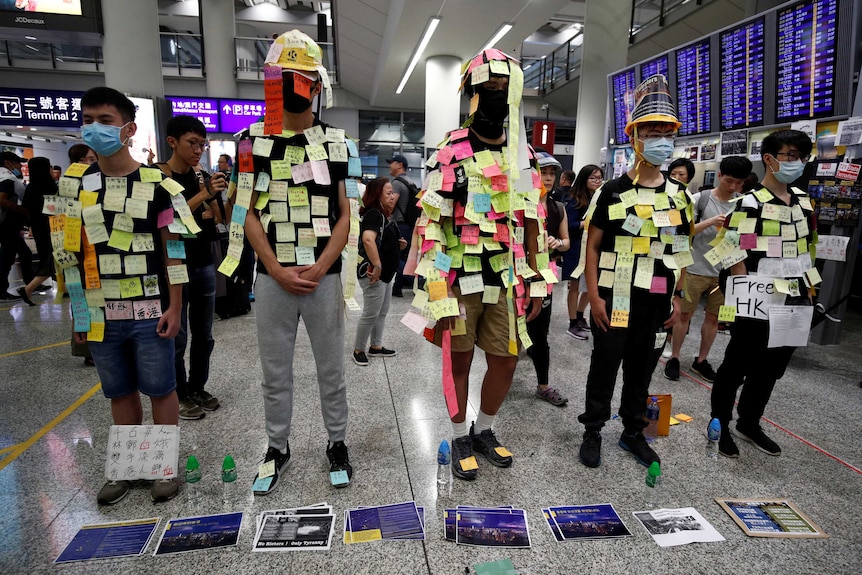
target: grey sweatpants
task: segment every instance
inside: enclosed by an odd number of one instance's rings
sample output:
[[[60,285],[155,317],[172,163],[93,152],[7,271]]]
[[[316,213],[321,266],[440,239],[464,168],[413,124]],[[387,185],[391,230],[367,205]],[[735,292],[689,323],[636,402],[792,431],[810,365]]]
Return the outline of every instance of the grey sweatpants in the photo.
[[[282,450],[286,447],[291,427],[294,384],[293,364],[296,338],[301,317],[309,337],[316,365],[322,413],[330,442],[345,441],[348,418],[347,392],[344,377],[344,334],[345,320],[341,280],[339,274],[329,274],[322,278],[317,289],[309,295],[299,296],[286,292],[268,275],[259,273],[255,286],[256,311],[258,344],[263,377],[262,383],[267,433],[270,447]]]
[[[371,346],[378,347],[383,346],[383,335],[386,318],[390,306],[392,295],[392,280],[387,283],[380,281],[370,284],[369,278],[363,278],[357,281],[361,286],[363,297],[363,309],[361,317],[357,325],[354,349],[365,351],[370,334]]]

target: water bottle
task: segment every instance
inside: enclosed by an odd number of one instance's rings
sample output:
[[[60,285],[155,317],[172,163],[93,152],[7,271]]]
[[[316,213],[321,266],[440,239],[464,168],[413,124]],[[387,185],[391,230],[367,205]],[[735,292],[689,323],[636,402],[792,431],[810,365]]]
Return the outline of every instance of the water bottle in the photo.
[[[718,458],[719,448],[719,442],[721,434],[721,424],[717,418],[713,418],[710,422],[708,427],[707,434],[708,442],[706,448],[707,459],[715,460]]]
[[[437,475],[437,482],[438,494],[445,495],[448,490],[450,482],[451,465],[451,453],[448,441],[445,439],[440,442],[437,457],[438,466]]]
[[[647,409],[647,416],[648,424],[644,431],[644,435],[647,441],[651,443],[657,438],[658,422],[660,410],[656,396],[651,396]]]
[[[231,455],[226,455],[223,462],[222,471],[223,503],[226,505],[231,505],[238,502],[238,492],[239,484],[237,481],[237,472],[235,462]]]
[[[648,509],[655,508],[657,505],[661,480],[661,473],[660,464],[657,462],[652,462],[648,469],[645,479],[645,503]]]
[[[186,492],[186,496],[188,503],[193,504],[199,503],[202,498],[201,482],[202,474],[199,463],[194,455],[190,455],[187,460],[185,471]]]

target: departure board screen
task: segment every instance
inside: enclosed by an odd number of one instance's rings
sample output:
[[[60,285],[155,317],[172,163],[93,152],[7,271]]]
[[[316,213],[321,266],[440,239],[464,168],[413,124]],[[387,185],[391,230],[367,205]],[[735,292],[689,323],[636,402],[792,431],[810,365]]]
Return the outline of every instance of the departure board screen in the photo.
[[[835,96],[834,77],[836,68],[837,46],[838,0],[810,0],[779,12],[777,21],[778,33],[776,104],[776,122],[829,116],[834,113]]]
[[[764,110],[764,84],[765,42],[764,38],[765,24],[762,18],[720,34],[721,130],[727,130],[762,125]]]
[[[709,39],[676,50],[677,107],[679,118],[682,124],[678,134],[683,135],[699,134],[710,131],[710,60]]]
[[[644,80],[656,74],[660,74],[668,77],[668,56],[664,55],[640,65],[641,80]]]
[[[625,133],[625,127],[630,117],[634,104],[634,92],[636,87],[635,78],[635,71],[633,68],[619,73],[612,76],[613,97],[614,105],[614,135],[616,144],[624,144],[629,142],[629,138]]]

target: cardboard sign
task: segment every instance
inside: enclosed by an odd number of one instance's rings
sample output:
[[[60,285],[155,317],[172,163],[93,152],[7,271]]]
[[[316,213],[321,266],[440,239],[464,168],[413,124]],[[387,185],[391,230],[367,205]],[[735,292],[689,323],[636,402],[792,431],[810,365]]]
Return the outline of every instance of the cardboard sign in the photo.
[[[741,317],[768,320],[770,307],[783,305],[786,296],[775,289],[774,279],[768,277],[743,275],[732,275],[727,278],[725,293],[725,305],[735,307],[737,318]]]
[[[176,477],[178,468],[179,434],[179,426],[163,425],[112,425],[109,436],[105,472],[108,480],[126,480],[130,481],[138,479],[152,480]]]

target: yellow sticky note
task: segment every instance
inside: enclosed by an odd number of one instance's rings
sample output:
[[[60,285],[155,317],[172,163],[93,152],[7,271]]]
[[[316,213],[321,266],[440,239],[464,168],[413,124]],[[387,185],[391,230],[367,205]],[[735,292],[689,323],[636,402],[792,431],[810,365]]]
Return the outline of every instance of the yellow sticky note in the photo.
[[[63,176],[68,176],[77,178],[81,178],[90,166],[89,164],[81,163],[74,163],[68,167]]]
[[[649,237],[634,237],[632,240],[632,252],[635,254],[645,254],[649,253],[651,241]]]
[[[506,448],[501,446],[499,446],[495,448],[496,453],[502,457],[512,457],[513,454]]]
[[[171,178],[167,177],[161,181],[161,187],[168,191],[171,196],[175,196],[183,192],[186,189],[180,184]]]
[[[288,200],[290,207],[309,206],[309,201],[307,188],[303,186],[298,187],[292,187],[288,188]]]
[[[669,419],[669,423],[672,427],[673,425],[677,425],[681,422],[679,420],[673,417],[670,417]]]
[[[460,463],[462,470],[467,471],[475,469],[478,469],[478,465],[475,456],[471,456],[465,459],[461,459],[459,463]]]
[[[625,219],[626,215],[626,208],[623,204],[619,203],[617,204],[613,204],[608,207],[608,216],[609,220],[614,220]]]
[[[736,311],[736,306],[721,305],[719,309],[718,321],[731,322],[735,321]]]
[[[654,210],[651,205],[645,205],[639,204],[635,206],[635,211],[638,217],[642,219],[649,219],[653,214]]]
[[[687,423],[693,421],[693,418],[683,413],[679,413],[673,416],[673,417],[679,420],[680,421]]]
[[[82,208],[93,206],[97,203],[98,199],[98,192],[88,191],[81,191],[79,194],[78,199],[81,203]]]
[[[759,200],[764,203],[769,202],[774,196],[765,188],[761,188],[761,189],[754,191],[754,196]]]
[[[110,238],[108,242],[108,246],[124,251],[130,251],[134,233],[115,229],[111,232]]]
[[[179,265],[167,266],[168,278],[170,284],[175,285],[175,284],[188,283],[189,280],[187,267],[184,263]]]
[[[152,168],[140,168],[139,172],[140,174],[140,181],[145,182],[152,182],[157,183],[162,181],[163,174],[160,169]]]
[[[628,326],[629,316],[629,311],[612,310],[611,317],[611,327],[619,327],[624,328]]]
[[[433,281],[428,283],[429,291],[429,297],[430,301],[436,301],[444,299],[448,297],[448,294],[446,281]]]
[[[804,278],[808,286],[818,285],[822,280],[821,276],[817,268],[813,267],[808,270],[807,269],[804,275]]]
[[[75,218],[66,218],[64,232],[64,250],[72,252],[78,252],[81,248],[80,239],[81,241],[81,234],[82,220]]]
[[[140,278],[136,277],[126,278],[118,280],[120,290],[121,298],[126,299],[141,296],[143,295],[143,291]]]
[[[87,334],[87,340],[91,342],[100,342],[104,341],[105,323],[90,322],[90,330]]]

